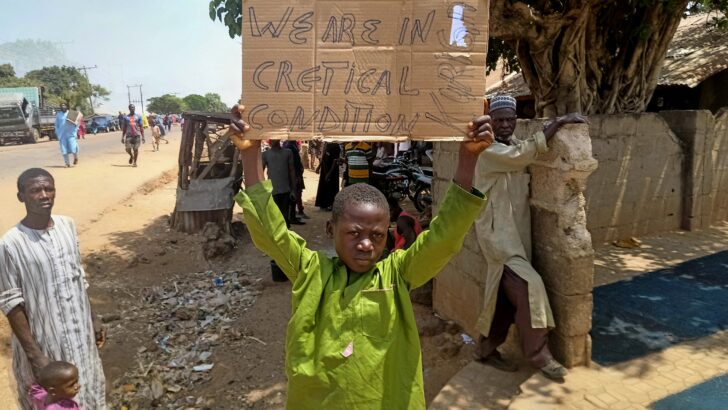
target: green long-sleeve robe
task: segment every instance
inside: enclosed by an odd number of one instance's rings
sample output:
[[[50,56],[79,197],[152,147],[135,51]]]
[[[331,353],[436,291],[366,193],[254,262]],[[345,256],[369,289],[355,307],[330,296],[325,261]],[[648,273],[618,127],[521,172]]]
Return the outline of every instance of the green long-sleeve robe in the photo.
[[[286,369],[288,380],[287,409],[425,409],[419,336],[409,296],[410,289],[420,286],[436,275],[461,248],[465,235],[486,202],[483,198],[466,192],[455,184],[451,185],[444,199],[438,215],[408,250],[394,252],[368,272],[360,274],[352,273],[347,286],[347,267],[338,259],[307,249],[305,240],[285,227],[285,223],[271,196],[271,185],[267,180],[237,194],[236,200],[244,211],[244,219],[256,247],[274,259],[293,283],[292,316],[288,324],[286,339]]]

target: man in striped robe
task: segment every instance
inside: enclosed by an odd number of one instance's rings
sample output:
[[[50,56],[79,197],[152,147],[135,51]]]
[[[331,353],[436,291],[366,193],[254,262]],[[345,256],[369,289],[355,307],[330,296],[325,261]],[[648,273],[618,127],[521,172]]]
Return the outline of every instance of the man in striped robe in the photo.
[[[51,361],[57,360],[69,362],[78,367],[80,390],[75,399],[85,409],[105,409],[105,380],[98,350],[103,345],[105,337],[102,328],[93,318],[86,289],[88,285],[82,268],[75,224],[71,218],[51,214],[55,196],[54,180],[50,173],[40,168],[32,168],[22,173],[18,179],[18,198],[26,207],[26,217],[0,239],[0,308],[7,316],[13,332],[13,368],[17,383],[20,408],[24,410],[33,409],[27,390],[36,379],[39,371]]]

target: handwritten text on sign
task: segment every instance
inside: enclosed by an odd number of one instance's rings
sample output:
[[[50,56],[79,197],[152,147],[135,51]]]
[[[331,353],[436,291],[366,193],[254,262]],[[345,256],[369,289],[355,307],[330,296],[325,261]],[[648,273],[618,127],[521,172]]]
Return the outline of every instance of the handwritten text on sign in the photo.
[[[464,135],[467,123],[482,112],[482,100],[485,88],[485,57],[487,42],[487,1],[483,0],[453,2],[432,0],[402,1],[379,0],[297,1],[245,0],[243,4],[243,100],[247,108],[246,117],[253,138],[290,138],[301,139],[324,136],[376,139],[407,137],[415,139],[447,139]]]

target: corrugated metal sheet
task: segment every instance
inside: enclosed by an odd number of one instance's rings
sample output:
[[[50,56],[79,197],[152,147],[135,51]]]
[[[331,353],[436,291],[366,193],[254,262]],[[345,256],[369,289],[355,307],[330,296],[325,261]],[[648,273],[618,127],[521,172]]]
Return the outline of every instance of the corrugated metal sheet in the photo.
[[[695,87],[710,76],[728,68],[728,30],[722,30],[714,27],[711,23],[716,14],[710,15],[701,14],[684,19],[677,31],[669,47],[658,83],[660,85],[685,85],[691,87]]]
[[[40,100],[39,92],[37,87],[13,87],[11,88],[0,88],[0,94],[14,94],[18,93],[20,94],[36,107],[39,105]]]

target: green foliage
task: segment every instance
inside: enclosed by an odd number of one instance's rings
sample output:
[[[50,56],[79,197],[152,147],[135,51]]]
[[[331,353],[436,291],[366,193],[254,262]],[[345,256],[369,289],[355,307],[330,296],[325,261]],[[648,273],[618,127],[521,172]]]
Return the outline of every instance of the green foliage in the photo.
[[[16,77],[14,68],[9,64],[2,64],[0,68],[0,87],[44,87],[44,96],[46,105],[57,106],[64,102],[70,107],[79,107],[82,112],[90,113],[92,110],[89,104],[89,96],[93,101],[106,100],[110,92],[99,84],[91,84],[79,70],[73,67],[57,66],[46,67],[28,72],[24,77]]]
[[[198,94],[191,94],[183,98],[184,103],[185,103],[188,110],[193,111],[207,111],[208,107],[208,102],[206,98]]]
[[[160,114],[180,113],[188,109],[184,100],[176,96],[169,94],[165,94],[158,97],[153,97],[148,99],[148,104],[146,108],[148,112],[152,112]]]
[[[0,79],[11,78],[15,77],[16,76],[15,71],[12,65],[8,64],[3,64],[1,65],[0,66]]]
[[[58,106],[62,103],[66,103],[70,107],[79,107],[82,112],[93,112],[88,100],[91,96],[94,100],[105,99],[111,93],[100,85],[91,84],[79,70],[73,67],[61,66],[52,66],[28,72],[24,78],[9,77],[0,83],[3,87],[18,86],[41,86],[45,88],[45,103],[52,106]]]
[[[520,71],[516,54],[508,44],[502,40],[492,37],[489,38],[488,52],[486,60],[486,73],[489,74],[496,69],[499,62],[503,63],[503,70],[504,74]]]
[[[213,21],[218,20],[227,26],[230,38],[234,38],[241,35],[242,23],[242,0],[211,0],[209,4],[209,16]]]
[[[218,93],[207,93],[203,95],[195,94],[190,94],[181,99],[171,94],[166,94],[159,97],[153,97],[148,100],[148,110],[151,112],[166,114],[173,113],[179,113],[185,111],[220,112],[228,112],[229,108],[221,99]]]
[[[204,97],[207,101],[207,111],[212,112],[226,112],[231,108],[227,106],[221,99],[220,95],[213,93],[207,93]]]

